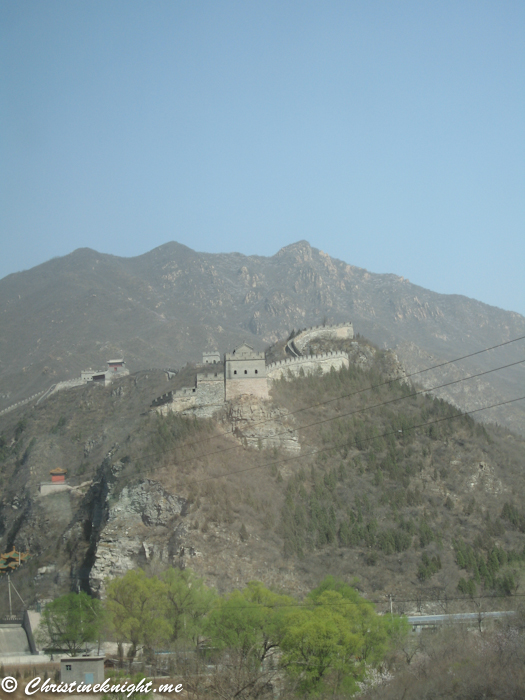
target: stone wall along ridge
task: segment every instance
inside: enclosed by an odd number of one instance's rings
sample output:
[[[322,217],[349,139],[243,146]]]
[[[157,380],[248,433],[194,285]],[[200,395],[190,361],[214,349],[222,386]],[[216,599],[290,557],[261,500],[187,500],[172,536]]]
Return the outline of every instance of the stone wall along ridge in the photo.
[[[297,350],[302,354],[304,347],[311,338],[326,336],[332,338],[353,339],[354,335],[353,324],[350,322],[347,322],[338,324],[326,326],[321,325],[308,328],[300,332],[288,342],[293,342]]]
[[[34,394],[27,398],[19,401],[4,409],[0,411],[0,415],[5,414],[15,409],[20,406],[25,405],[50,390],[46,389]]]
[[[304,333],[308,333],[312,331],[323,330],[333,330],[341,328],[352,328],[353,331],[353,326],[352,322],[343,322],[338,324],[322,325],[323,324],[309,327],[298,333],[297,337]]]
[[[267,366],[267,373],[279,367],[286,366],[293,364],[298,364],[306,362],[313,362],[335,357],[340,357],[348,359],[349,355],[343,351],[329,351],[329,352],[313,355],[306,355],[298,357],[293,357],[275,361]]]
[[[329,372],[331,369],[338,370],[344,367],[348,368],[349,364],[349,357],[347,353],[340,351],[334,351],[316,355],[308,355],[295,358],[289,358],[270,364],[267,369],[267,380],[274,381],[283,377],[286,378],[289,372],[293,376],[298,376],[302,368],[305,374],[313,374],[320,371],[324,374]]]
[[[54,393],[57,391],[73,387],[85,385],[87,383],[81,378],[72,379],[63,381],[57,383],[52,393]]]
[[[184,387],[174,392],[169,392],[155,400],[152,404],[152,408],[163,414],[170,412],[178,412],[182,413],[189,412],[201,417],[210,417],[224,405],[225,396],[224,379],[220,373],[198,375],[196,385],[192,387]]]
[[[38,398],[37,404],[58,391],[85,385],[88,383],[84,378],[80,377],[58,382],[50,386],[49,388],[36,393],[25,399],[23,399],[0,411],[0,415],[7,413]],[[118,377],[113,375],[106,377],[106,381],[109,377],[109,381],[113,377],[114,379],[129,375],[129,370],[125,370],[118,373]],[[173,375],[177,371],[168,370],[159,370],[161,371],[172,372]],[[109,374],[106,370],[100,373],[103,374]]]

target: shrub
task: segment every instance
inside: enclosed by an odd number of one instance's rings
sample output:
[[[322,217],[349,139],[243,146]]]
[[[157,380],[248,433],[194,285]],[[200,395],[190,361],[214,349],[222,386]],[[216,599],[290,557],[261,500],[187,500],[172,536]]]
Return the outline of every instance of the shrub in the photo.
[[[419,580],[424,581],[430,578],[434,574],[438,572],[442,567],[441,560],[439,556],[440,555],[434,556],[430,559],[426,553],[424,553],[420,564],[418,568],[417,577],[418,575]]]

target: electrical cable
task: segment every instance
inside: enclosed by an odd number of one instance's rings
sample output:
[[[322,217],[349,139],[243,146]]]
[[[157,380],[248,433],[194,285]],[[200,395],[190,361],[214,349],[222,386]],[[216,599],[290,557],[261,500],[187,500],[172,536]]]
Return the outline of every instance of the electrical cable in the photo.
[[[412,603],[425,604],[432,603],[436,604],[449,602],[498,599],[509,599],[525,597],[525,593],[498,594],[484,594],[469,596],[444,596],[441,598],[402,598],[392,597],[392,602],[397,604]],[[228,609],[247,609],[252,608],[256,609],[261,607],[276,608],[311,607],[328,607],[346,605],[360,605],[363,603],[343,599],[342,601],[332,602],[298,601],[287,603],[276,603],[269,605],[264,605],[264,603],[248,603],[240,605],[228,605]],[[378,600],[376,599],[362,598],[362,601],[378,605],[386,604],[390,601],[382,599]],[[71,580],[89,580],[90,576],[70,574]],[[292,597],[285,594],[281,594],[285,597]],[[353,588],[350,584],[346,584],[351,588]],[[387,593],[384,598],[388,598]],[[357,589],[353,589],[358,593]]]
[[[456,380],[434,387],[418,391],[411,394],[367,407],[295,428],[295,430],[301,430],[328,422],[337,419],[376,408],[408,398],[412,398],[423,393],[427,394],[431,391],[472,379],[503,369],[523,363],[525,359],[507,365]],[[306,454],[290,457],[260,465],[198,480],[196,483],[265,468],[304,458],[313,455],[351,445],[351,443],[346,442],[319,449],[313,450]],[[448,416],[414,426],[403,429],[403,433],[461,417],[523,400],[525,396],[468,411],[462,412],[454,416]],[[403,379],[412,377],[425,372],[442,367],[523,339],[524,336],[464,356],[405,376]],[[287,415],[292,415],[337,401],[357,395],[392,383],[392,379],[351,394],[340,396],[302,408]],[[469,600],[473,598],[520,597],[525,596],[525,594],[514,594],[510,596],[475,596],[450,598],[446,600]],[[361,440],[361,442],[369,442],[373,440],[391,435],[397,435],[400,431],[393,430],[385,433]],[[191,459],[198,459],[220,453],[228,450],[214,451]],[[415,602],[420,599],[396,600],[396,603],[407,602]],[[370,601],[380,604],[386,601]],[[213,439],[221,436],[217,435],[207,439]],[[236,449],[242,446],[227,449]],[[262,424],[269,421],[261,421]],[[222,435],[230,435],[229,432]]]
[[[484,353],[525,339],[525,335],[517,338],[459,357],[406,375],[398,380],[388,380],[361,390],[313,404],[295,410],[288,413],[287,417],[293,415],[338,401],[344,399],[353,397],[390,384],[394,381],[399,381],[411,378],[423,373],[437,369]],[[185,446],[189,447],[195,444],[201,444],[223,436],[227,436],[231,434],[228,430],[216,435],[204,438],[197,443],[190,443]],[[265,424],[273,419],[266,419],[253,424],[252,427]],[[434,390],[435,387],[424,390],[427,392]]]
[[[256,466],[234,471],[193,481],[193,483],[201,483],[205,481],[216,479],[269,467],[301,459],[317,454],[350,446],[355,445],[355,441],[351,441],[313,450],[307,453],[286,458]],[[525,395],[514,399],[494,404],[470,411],[458,413],[457,415],[444,417],[438,419],[399,430],[392,430],[385,433],[368,438],[361,439],[361,442],[370,442],[379,438],[387,437],[391,435],[397,435],[401,432],[407,432],[449,420],[452,420],[493,408],[514,403],[518,401],[525,400]]]
[[[443,367],[505,346],[525,339],[525,335],[512,339],[454,359],[405,375],[402,379],[407,379],[432,370],[438,369]],[[397,380],[387,380],[380,383],[352,393],[333,398],[304,407],[295,410],[288,413],[287,417],[344,399],[353,397],[382,387],[388,385]],[[190,447],[194,445],[198,445],[218,438],[231,435],[231,431],[227,431],[208,437],[202,439],[194,443],[186,443],[185,447]],[[450,385],[448,384],[438,386],[423,390],[418,393],[427,393],[436,389]],[[252,424],[252,428],[269,422],[273,419],[269,418]],[[237,449],[241,446],[237,446],[226,448],[217,452]],[[157,452],[144,455],[145,457],[152,456],[157,456],[163,452]],[[464,379],[474,378],[478,376],[482,376],[484,372]],[[489,373],[503,368],[492,369],[484,373]],[[505,366],[505,367],[521,363],[521,361]],[[89,414],[97,411],[92,410],[84,413]],[[457,380],[449,384],[457,383],[464,380]],[[294,429],[299,431],[303,427],[299,427]]]
[[[448,596],[429,598],[398,598],[392,595],[392,602],[397,604],[406,603],[418,603],[422,605],[430,603],[436,604],[449,602],[498,599],[509,599],[525,597],[525,593],[495,594],[485,594],[462,596]],[[243,609],[264,607],[273,608],[306,607],[327,607],[345,605],[360,605],[363,603],[343,599],[342,601],[334,602],[297,601],[292,603],[274,603],[270,605],[264,605],[264,603],[249,603],[237,606],[229,604],[228,609]],[[362,601],[378,605],[387,604],[389,600],[363,598]],[[71,573],[68,577],[72,580],[90,580],[90,575],[76,574]],[[355,590],[359,594],[358,590],[349,584],[345,584]],[[282,594],[283,597],[291,597],[286,594]],[[388,598],[387,593],[384,598]]]
[[[520,364],[524,363],[525,360],[520,360],[509,364],[462,378],[426,389],[422,389],[418,391],[393,399],[354,410],[307,424],[272,434],[272,438],[288,434],[292,431],[298,431],[364,412],[400,401],[443,388],[476,378]],[[176,466],[199,459],[244,448],[243,443],[215,450],[195,457],[190,457],[176,462]],[[181,448],[177,447],[165,449],[149,453],[143,454],[140,458],[151,457],[155,457],[172,452]],[[185,444],[184,449],[207,441],[205,439],[198,443],[193,443]],[[218,434],[220,435],[215,437],[226,435],[230,436],[231,432]],[[252,428],[259,424],[257,423],[249,427]],[[348,396],[354,396],[354,394]]]

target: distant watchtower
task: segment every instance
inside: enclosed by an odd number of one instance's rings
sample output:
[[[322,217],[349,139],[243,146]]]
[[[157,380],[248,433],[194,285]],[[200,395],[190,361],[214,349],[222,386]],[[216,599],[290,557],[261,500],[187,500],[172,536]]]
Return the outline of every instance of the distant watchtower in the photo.
[[[256,395],[261,398],[268,398],[268,389],[266,375],[265,353],[256,353],[249,344],[244,343],[230,353],[225,354],[225,378],[226,400],[232,399],[244,394]]]
[[[203,364],[216,364],[221,362],[221,357],[219,352],[217,351],[213,351],[209,352],[203,352]]]
[[[129,374],[125,367],[125,363],[123,359],[118,359],[114,360],[107,360],[108,367],[108,371],[112,373]]]

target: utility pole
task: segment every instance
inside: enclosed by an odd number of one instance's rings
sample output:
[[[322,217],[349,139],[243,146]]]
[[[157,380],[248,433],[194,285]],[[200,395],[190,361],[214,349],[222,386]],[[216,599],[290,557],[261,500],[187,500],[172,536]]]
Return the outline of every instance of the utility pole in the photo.
[[[8,572],[7,576],[8,580],[8,586],[9,602],[10,616],[12,616],[12,607],[11,588],[11,584],[10,575]]]

